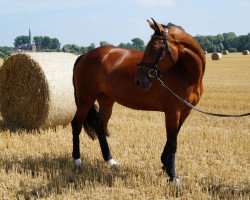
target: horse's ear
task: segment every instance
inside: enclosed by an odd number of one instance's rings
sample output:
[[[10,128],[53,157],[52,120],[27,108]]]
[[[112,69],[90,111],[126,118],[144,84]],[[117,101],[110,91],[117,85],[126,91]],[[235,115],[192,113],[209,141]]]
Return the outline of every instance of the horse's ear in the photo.
[[[154,23],[153,23],[149,20],[147,20],[148,23],[151,28],[155,30],[155,28]]]
[[[164,29],[161,24],[159,24],[152,18],[151,18],[153,22],[153,23],[148,20],[147,20],[151,28],[154,29],[155,32],[159,34],[164,34],[165,30],[164,32]]]

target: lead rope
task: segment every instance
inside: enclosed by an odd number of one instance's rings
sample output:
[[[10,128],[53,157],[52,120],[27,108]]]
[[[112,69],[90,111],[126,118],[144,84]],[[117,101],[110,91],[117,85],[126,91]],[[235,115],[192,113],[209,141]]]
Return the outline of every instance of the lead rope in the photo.
[[[157,80],[157,81],[161,83],[161,85],[171,93],[178,99],[187,106],[201,113],[208,115],[220,117],[242,117],[250,115],[250,113],[240,114],[236,115],[232,114],[222,114],[207,112],[195,107],[195,106],[190,103],[184,99],[183,99],[180,97],[169,88],[160,78],[160,77],[157,76],[157,72],[155,77]]]

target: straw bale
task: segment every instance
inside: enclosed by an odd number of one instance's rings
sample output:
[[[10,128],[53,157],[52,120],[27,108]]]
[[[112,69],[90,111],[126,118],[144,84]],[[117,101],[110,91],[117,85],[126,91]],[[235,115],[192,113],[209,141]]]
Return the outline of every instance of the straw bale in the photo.
[[[0,68],[3,64],[3,59],[0,58]]]
[[[0,67],[2,67],[4,61],[1,57],[0,60]],[[0,113],[0,124],[2,122],[1,111]]]
[[[229,54],[228,50],[223,50],[222,53],[224,55],[228,55]]]
[[[213,53],[211,57],[213,61],[214,60],[221,60],[222,58],[222,54],[220,53]]]
[[[244,55],[249,55],[250,54],[249,50],[245,50],[241,53]]]
[[[76,108],[75,109],[74,90],[72,80],[73,66],[77,56],[72,54],[55,52],[57,53],[23,53],[10,56],[4,63],[0,71],[0,109],[4,122],[7,124],[31,129],[36,128],[45,128],[60,125],[65,125],[72,121]]]

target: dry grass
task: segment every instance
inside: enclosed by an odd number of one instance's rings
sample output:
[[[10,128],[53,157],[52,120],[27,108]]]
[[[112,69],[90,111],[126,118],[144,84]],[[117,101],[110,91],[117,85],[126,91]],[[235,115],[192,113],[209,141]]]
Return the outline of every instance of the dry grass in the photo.
[[[91,141],[85,134],[81,134],[81,150],[84,166],[80,169],[75,169],[71,157],[71,129],[69,125],[65,128],[58,127],[56,131],[51,130],[32,133],[20,132],[14,133],[3,129],[0,136],[0,199],[33,199],[37,198],[46,199],[177,199],[227,199],[249,199],[250,187],[249,153],[250,149],[250,117],[229,119],[206,116],[193,111],[182,128],[178,139],[177,166],[178,175],[182,177],[182,184],[178,191],[167,183],[166,175],[161,172],[160,156],[165,142],[165,134],[164,117],[162,113],[137,111],[126,108],[116,104],[113,113],[109,126],[112,133],[109,141],[114,158],[118,160],[121,165],[119,169],[109,169],[103,161],[97,141]],[[208,111],[228,113],[239,113],[250,112],[250,57],[231,53],[218,63],[211,60],[211,54],[207,54],[207,67],[204,79],[205,91],[199,106]]]

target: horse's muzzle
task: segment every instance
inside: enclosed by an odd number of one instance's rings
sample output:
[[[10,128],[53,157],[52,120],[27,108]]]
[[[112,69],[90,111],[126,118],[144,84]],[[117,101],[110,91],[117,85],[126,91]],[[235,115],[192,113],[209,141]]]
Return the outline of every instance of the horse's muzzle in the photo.
[[[137,72],[135,79],[135,83],[142,88],[146,90],[147,90],[151,87],[151,83],[152,85],[150,78],[143,74],[144,73],[139,72],[138,74]]]

